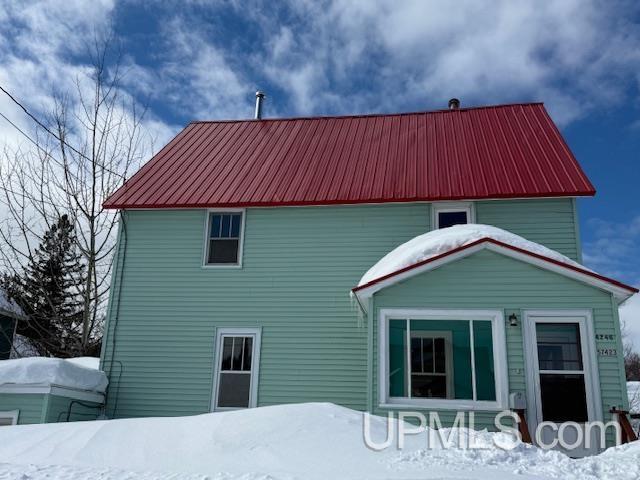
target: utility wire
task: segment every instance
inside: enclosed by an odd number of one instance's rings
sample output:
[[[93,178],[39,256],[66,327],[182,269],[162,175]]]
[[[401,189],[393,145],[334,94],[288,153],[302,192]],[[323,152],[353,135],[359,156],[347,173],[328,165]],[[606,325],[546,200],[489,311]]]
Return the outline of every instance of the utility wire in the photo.
[[[34,122],[62,144],[66,146],[71,150],[88,161],[94,163],[94,160],[90,158],[64,140],[51,130],[33,114],[18,100],[13,95],[0,85],[0,90],[8,96],[18,107],[22,109],[27,116],[31,118]],[[17,129],[26,137],[39,148],[42,148],[23,131],[7,118],[4,114],[0,113],[4,119]],[[99,167],[110,173],[119,177],[124,180],[126,180],[125,176],[102,165]]]

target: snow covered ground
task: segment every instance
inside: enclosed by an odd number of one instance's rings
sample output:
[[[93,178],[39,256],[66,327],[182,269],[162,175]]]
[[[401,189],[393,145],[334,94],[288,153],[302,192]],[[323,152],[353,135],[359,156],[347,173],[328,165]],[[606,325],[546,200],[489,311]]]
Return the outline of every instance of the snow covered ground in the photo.
[[[54,385],[91,391],[104,392],[108,384],[108,380],[104,372],[98,370],[99,359],[91,357],[81,357],[70,359],[63,359],[44,357],[29,357],[17,359],[0,361],[0,385],[32,385],[45,386]]]
[[[596,457],[573,460],[558,452],[544,451],[523,444],[509,451],[495,447],[494,439],[504,440],[504,435],[484,432],[471,432],[477,442],[487,449],[426,449],[424,436],[410,436],[403,451],[393,448],[378,452],[368,449],[363,441],[363,417],[361,413],[331,404],[298,404],[184,417],[119,420],[20,426],[0,428],[0,479],[30,480],[85,479],[115,480],[134,479],[212,480],[371,479],[487,479],[495,480],[534,479],[592,480],[596,479],[637,480],[640,476],[640,443],[611,449]],[[372,422],[372,438],[382,440],[386,434],[386,419],[373,417]]]

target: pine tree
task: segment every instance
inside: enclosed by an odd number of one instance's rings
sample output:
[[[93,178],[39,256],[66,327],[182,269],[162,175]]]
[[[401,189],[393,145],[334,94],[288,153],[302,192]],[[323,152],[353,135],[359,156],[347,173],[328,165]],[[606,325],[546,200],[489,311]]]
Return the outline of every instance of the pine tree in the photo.
[[[39,246],[22,273],[12,276],[5,276],[2,280],[2,285],[8,294],[22,309],[26,315],[26,319],[18,322],[17,333],[28,338],[41,355],[67,357],[86,354],[82,339],[83,299],[82,293],[86,280],[86,275],[77,246],[73,224],[66,215],[62,215],[45,233]]]

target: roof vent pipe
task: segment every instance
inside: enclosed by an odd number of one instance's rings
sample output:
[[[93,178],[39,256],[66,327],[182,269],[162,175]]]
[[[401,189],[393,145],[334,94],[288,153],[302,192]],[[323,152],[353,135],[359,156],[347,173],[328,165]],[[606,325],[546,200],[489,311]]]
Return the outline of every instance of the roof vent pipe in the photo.
[[[450,110],[456,110],[460,108],[460,100],[456,98],[451,98],[448,103],[448,106]]]
[[[265,93],[261,91],[257,91],[255,95],[256,95],[255,114],[255,119],[262,119],[262,107],[263,101],[265,97]]]

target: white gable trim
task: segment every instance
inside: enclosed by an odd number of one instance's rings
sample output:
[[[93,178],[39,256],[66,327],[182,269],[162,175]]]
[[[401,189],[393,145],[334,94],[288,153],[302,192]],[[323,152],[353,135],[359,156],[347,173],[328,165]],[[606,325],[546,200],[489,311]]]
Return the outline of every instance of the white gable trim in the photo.
[[[362,289],[352,291],[361,306],[366,311],[367,299],[371,298],[375,293],[397,283],[456,261],[485,249],[561,275],[611,293],[616,299],[620,303],[632,296],[634,292],[605,280],[596,277],[588,273],[575,270],[568,266],[560,265],[548,260],[494,243],[487,239],[474,245],[463,248],[450,254],[444,254],[440,257],[421,265],[391,276]]]

